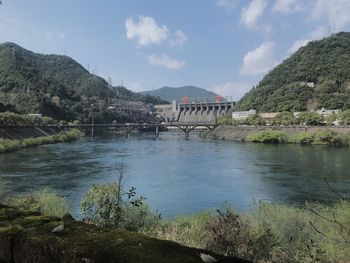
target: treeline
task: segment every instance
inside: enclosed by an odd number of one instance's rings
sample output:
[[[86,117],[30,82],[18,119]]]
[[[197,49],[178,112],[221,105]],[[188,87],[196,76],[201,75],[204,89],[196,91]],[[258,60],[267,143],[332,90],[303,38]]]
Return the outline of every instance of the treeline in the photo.
[[[312,41],[297,51],[266,75],[257,86],[252,88],[236,105],[235,110],[244,110],[255,109],[261,112],[304,111],[309,108],[322,107],[329,109],[350,109],[350,91],[349,87],[350,65],[350,32],[340,32],[329,37],[318,41]]]
[[[327,129],[323,129],[315,132],[302,132],[292,135],[289,134],[283,131],[275,130],[268,129],[268,130],[261,131],[249,134],[245,140],[248,141],[262,143],[278,144],[279,143],[288,143],[310,145],[310,144],[319,145],[342,146],[350,146],[350,134],[341,134]]]
[[[50,117],[37,115],[24,115],[18,114],[11,112],[0,112],[0,126],[24,126],[37,125],[35,126],[42,125],[47,125],[56,124],[59,122]]]
[[[295,117],[293,113],[289,112],[281,112],[276,115],[271,121],[271,125],[281,126],[300,125],[306,125],[313,126],[334,124],[332,123],[336,122],[341,125],[350,125],[350,110],[345,110],[337,114],[333,113],[326,118],[315,112],[301,112]],[[259,126],[266,125],[267,121],[258,114],[242,120],[236,120],[229,116],[221,116],[217,119],[218,124],[225,125],[242,125]]]

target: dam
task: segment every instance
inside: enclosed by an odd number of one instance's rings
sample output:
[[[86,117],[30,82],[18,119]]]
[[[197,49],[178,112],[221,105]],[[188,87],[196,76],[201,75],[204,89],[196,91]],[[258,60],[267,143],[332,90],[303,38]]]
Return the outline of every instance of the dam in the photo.
[[[215,124],[218,117],[224,115],[233,108],[234,104],[232,97],[225,97],[218,96],[211,98],[194,98],[184,97],[181,101],[173,100],[171,104],[161,105],[154,105],[154,111],[157,117],[161,119],[165,122],[177,123],[211,123]]]

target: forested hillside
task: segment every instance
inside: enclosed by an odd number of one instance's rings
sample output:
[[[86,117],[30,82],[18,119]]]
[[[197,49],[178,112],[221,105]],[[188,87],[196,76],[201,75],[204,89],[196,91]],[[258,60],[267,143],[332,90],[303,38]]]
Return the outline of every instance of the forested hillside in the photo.
[[[184,97],[186,96],[190,98],[211,98],[216,96],[219,95],[215,93],[204,89],[193,86],[185,86],[183,87],[164,87],[150,91],[145,91],[140,93],[146,95],[147,94],[149,95],[158,97],[169,102],[173,100],[180,100]]]
[[[314,41],[301,48],[266,75],[259,84],[245,95],[238,103],[236,107],[237,110],[244,110],[255,109],[261,112],[264,111],[270,112],[279,111],[295,111],[310,110],[324,107],[328,109],[350,109],[350,33],[342,32],[319,41]]]
[[[86,122],[90,117],[91,111],[95,111],[96,118],[105,119],[105,121],[122,119],[124,117],[107,111],[105,102],[109,99],[116,98],[127,100],[144,101],[148,103],[158,103],[159,99],[149,96],[144,96],[132,92],[123,87],[112,87],[102,78],[92,74],[73,59],[67,56],[55,55],[45,55],[34,53],[25,49],[14,43],[4,43],[0,45],[0,111],[4,111],[8,110],[20,113],[41,113],[59,119],[70,120],[79,119]]]

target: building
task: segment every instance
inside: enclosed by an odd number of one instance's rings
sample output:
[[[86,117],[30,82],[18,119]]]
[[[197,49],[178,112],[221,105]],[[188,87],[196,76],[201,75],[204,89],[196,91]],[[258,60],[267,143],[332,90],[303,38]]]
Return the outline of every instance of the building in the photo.
[[[316,113],[317,113],[322,116],[326,118],[327,117],[330,115],[335,114],[337,114],[342,111],[338,109],[332,110],[328,110],[323,108],[321,109],[316,111]]]
[[[270,112],[268,113],[259,113],[259,116],[264,119],[267,125],[271,125],[273,120],[278,114],[278,112]]]
[[[240,111],[232,112],[232,119],[237,120],[244,120],[249,117],[255,116],[256,114],[256,110],[251,109],[248,111]]]

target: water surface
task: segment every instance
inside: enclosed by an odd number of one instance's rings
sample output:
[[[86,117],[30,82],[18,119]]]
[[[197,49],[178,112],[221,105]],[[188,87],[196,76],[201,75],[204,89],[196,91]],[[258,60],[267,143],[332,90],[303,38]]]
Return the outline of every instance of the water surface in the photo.
[[[323,178],[326,177],[339,193],[346,194],[350,192],[350,165],[349,150],[345,148],[333,148],[318,146],[278,145],[268,145],[222,141],[213,141],[201,139],[192,133],[188,141],[182,133],[161,133],[157,140],[151,135],[131,136],[127,139],[120,137],[98,137],[94,139],[86,138],[75,142],[41,146],[0,155],[0,175],[6,180],[6,191],[10,194],[25,193],[48,186],[65,196],[73,203],[73,215],[79,217],[79,202],[83,194],[92,184],[112,182],[116,180],[116,164],[123,161],[126,167],[125,188],[135,186],[138,194],[146,197],[152,209],[160,211],[163,215],[170,216],[192,213],[208,208],[218,208],[226,201],[242,212],[251,208],[253,201],[264,200],[283,203],[303,204],[307,200],[329,202],[337,198],[335,194],[328,190]]]

